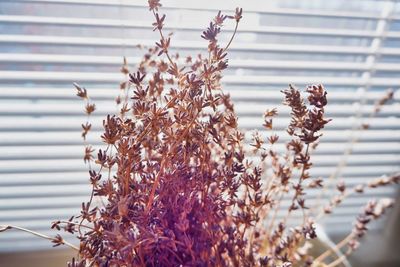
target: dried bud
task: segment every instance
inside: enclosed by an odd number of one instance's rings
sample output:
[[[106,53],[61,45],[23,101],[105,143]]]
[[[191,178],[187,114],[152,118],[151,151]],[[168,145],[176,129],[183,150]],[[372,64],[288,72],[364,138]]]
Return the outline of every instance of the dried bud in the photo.
[[[332,207],[330,206],[325,206],[324,209],[324,213],[327,214],[331,214],[332,212]]]
[[[163,27],[163,23],[165,19],[166,15],[165,14],[160,18],[158,13],[155,14],[155,16],[156,20],[157,21],[152,24],[154,28],[153,27],[153,31],[158,30],[156,29],[161,30]]]
[[[129,73],[129,70],[126,57],[124,57],[123,60],[123,64],[120,71],[121,71],[121,73],[125,74],[125,75]],[[120,86],[121,89],[124,89],[126,85],[122,86]],[[125,81],[124,83],[126,84]],[[120,84],[122,85],[122,83]],[[124,88],[121,88],[122,87]]]
[[[323,108],[327,103],[327,99],[326,97],[327,93],[324,88],[321,84],[317,85],[313,85],[308,87],[306,91],[310,94],[309,95],[308,99],[311,105],[315,106],[318,108]]]
[[[359,247],[360,243],[356,240],[353,239],[349,241],[348,244],[349,248],[353,251],[357,249]]]
[[[78,96],[85,99],[87,98],[87,90],[76,83],[73,84],[77,90],[77,96]]]
[[[152,11],[158,11],[158,8],[162,6],[160,3],[160,0],[148,0],[149,10]]]
[[[129,74],[130,82],[136,85],[136,86],[140,86],[145,76],[145,74],[142,75],[138,70],[135,75],[135,73],[133,73]]]
[[[207,31],[203,31],[203,35],[202,33],[201,38],[202,38],[211,42],[215,42],[217,41],[216,37],[220,32],[221,28],[216,26],[218,25],[211,22],[210,21],[209,27],[205,30]]]
[[[53,239],[51,242],[54,243],[53,247],[56,247],[61,245],[64,244],[64,240],[58,233]]]
[[[84,157],[84,161],[85,163],[89,162],[93,160],[93,155],[91,154],[95,151],[90,145],[85,147]]]
[[[344,193],[346,189],[346,185],[345,185],[344,181],[339,181],[337,185],[336,186],[338,191],[342,193]]]
[[[272,144],[276,143],[278,141],[279,137],[279,136],[275,134],[273,135],[272,135],[269,137],[268,138],[269,143]]]
[[[355,192],[359,193],[363,193],[364,191],[364,187],[366,186],[362,185],[357,185],[354,190]]]
[[[309,185],[310,188],[316,188],[321,187],[323,186],[322,182],[323,184],[323,180],[321,179],[315,179],[311,181]]]
[[[219,26],[222,26],[224,21],[227,17],[226,15],[222,15],[221,11],[219,11],[217,15],[214,19],[215,24]]]
[[[95,111],[96,109],[96,108],[95,104],[90,104],[88,103],[85,107],[85,112],[89,115]]]
[[[242,8],[236,8],[235,15],[233,16],[228,16],[228,18],[233,19],[235,19],[237,23],[238,22],[241,20],[242,16]]]
[[[275,108],[271,109],[269,109],[264,112],[264,117],[273,117],[277,115],[278,113],[277,109]]]

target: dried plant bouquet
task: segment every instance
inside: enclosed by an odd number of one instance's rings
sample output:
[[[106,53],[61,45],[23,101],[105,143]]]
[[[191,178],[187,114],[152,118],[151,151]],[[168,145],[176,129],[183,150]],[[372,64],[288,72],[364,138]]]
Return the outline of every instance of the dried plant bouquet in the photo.
[[[393,204],[393,200],[385,199],[368,202],[357,219],[352,232],[334,247],[322,254],[313,256],[308,253],[309,240],[316,238],[315,222],[328,214],[350,194],[363,192],[364,188],[372,188],[398,183],[400,176],[396,174],[350,188],[340,181],[337,185],[337,193],[326,206],[306,202],[306,190],[325,190],[322,179],[310,176],[309,171],[312,166],[311,151],[315,149],[323,128],[330,120],[325,118],[324,111],[328,102],[327,93],[322,85],[313,85],[306,88],[306,96],[293,86],[283,90],[284,104],[291,108],[291,119],[286,132],[290,137],[285,153],[278,153],[274,146],[279,137],[271,133],[266,140],[257,131],[250,142],[245,142],[244,134],[238,129],[237,117],[230,96],[221,90],[222,71],[228,67],[227,52],[242,17],[242,9],[238,8],[232,16],[223,15],[220,11],[200,37],[208,41],[208,55],[182,58],[170,53],[170,39],[163,31],[165,16],[159,13],[160,4],[158,0],[149,0],[149,8],[155,18],[154,31],[159,32],[160,38],[155,47],[148,49],[136,72],[130,72],[126,60],[121,71],[127,78],[120,85],[121,92],[116,101],[120,114],[108,115],[103,122],[104,131],[101,137],[107,147],[97,151],[97,156],[93,157],[94,149],[85,141],[84,161],[88,163],[92,192],[88,202],[82,204],[81,214],[66,221],[55,221],[52,227],[75,235],[79,240],[79,248],[69,243],[60,236],[50,237],[15,226],[2,226],[2,231],[13,228],[30,232],[52,241],[57,246],[63,244],[77,250],[77,257],[67,264],[71,267],[85,266],[338,266],[358,245],[358,240],[366,233],[368,222],[378,218]],[[230,42],[224,45],[217,42],[222,25],[229,20],[236,24]],[[85,102],[88,117],[95,110],[95,105],[90,101],[86,89],[75,83],[79,95]],[[277,109],[269,109],[264,114],[265,130],[273,130],[273,117],[277,116]],[[290,204],[283,219],[277,215],[284,197],[290,197]],[[288,222],[295,212],[302,216],[297,226],[289,227]],[[89,120],[82,127],[84,141],[91,128]],[[377,104],[376,112],[393,95],[389,94]],[[331,255],[341,250],[345,253],[341,257],[332,259]]]

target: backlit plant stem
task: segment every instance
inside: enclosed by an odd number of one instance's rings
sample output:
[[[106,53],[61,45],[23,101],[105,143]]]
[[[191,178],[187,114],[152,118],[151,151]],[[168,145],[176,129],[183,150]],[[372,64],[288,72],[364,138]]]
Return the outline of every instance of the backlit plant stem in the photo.
[[[165,51],[165,53],[171,65],[175,64],[174,63],[171,58],[168,52],[169,51]],[[158,28],[158,30],[160,34],[162,40],[165,40],[164,36],[161,29]],[[156,19],[156,14],[154,10],[153,9],[153,14]]]
[[[233,33],[228,43],[224,49],[223,51],[225,52],[229,47],[231,44],[236,34],[238,27],[239,23],[240,22],[236,21],[235,28]]]
[[[303,180],[306,169],[306,164],[308,164],[308,161],[307,163],[303,163],[301,174],[300,174],[298,182],[298,186],[300,187]],[[294,204],[296,200],[299,195],[299,191],[295,189],[296,190],[294,195],[291,201],[292,204]],[[290,216],[291,212],[289,209],[283,221],[283,222],[285,225]],[[308,143],[306,147],[305,155],[306,159],[308,157],[309,147],[310,144]],[[304,211],[303,212],[303,225],[305,221],[305,215]],[[304,210],[304,209],[302,208],[301,206],[302,210]]]
[[[60,223],[69,224],[70,224],[82,227],[95,231],[95,229],[87,225],[83,225],[82,223],[82,225],[78,223],[67,221],[59,221]]]
[[[354,234],[352,233],[351,233],[348,235],[333,247],[327,250],[322,254],[319,256],[314,260],[314,264],[311,266],[318,266],[317,264],[322,262],[329,256],[334,252],[334,253],[338,253],[339,250],[347,244],[348,244],[349,241],[354,238]]]
[[[52,241],[56,241],[56,239],[52,237],[39,233],[35,231],[30,230],[22,227],[11,225],[0,225],[0,228],[7,229],[14,229],[29,233],[36,236]],[[79,248],[72,244],[68,242],[63,239],[61,243],[77,251],[79,251]]]

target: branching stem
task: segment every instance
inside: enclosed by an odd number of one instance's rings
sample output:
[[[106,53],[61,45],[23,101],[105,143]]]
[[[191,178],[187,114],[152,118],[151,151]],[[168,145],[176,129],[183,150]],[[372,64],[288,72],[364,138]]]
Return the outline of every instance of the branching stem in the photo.
[[[0,225],[1,230],[14,229],[29,233],[36,236],[52,241],[56,241],[58,240],[54,238],[28,229],[22,227],[11,225]],[[72,244],[68,242],[63,239],[61,243],[77,251],[79,251],[79,248]]]

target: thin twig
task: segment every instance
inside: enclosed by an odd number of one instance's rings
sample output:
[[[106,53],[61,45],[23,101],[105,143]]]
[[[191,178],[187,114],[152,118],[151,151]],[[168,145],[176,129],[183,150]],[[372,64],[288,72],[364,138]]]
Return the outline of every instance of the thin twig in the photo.
[[[226,46],[223,51],[224,52],[228,49],[232,42],[236,34],[239,22],[237,20],[236,23],[234,31],[232,36],[231,37],[231,38]]]
[[[163,52],[165,53],[171,65],[174,65],[174,63],[171,58],[168,52],[168,51]],[[164,36],[161,29],[158,29],[159,32],[162,40],[165,40]],[[153,14],[156,19],[156,14],[154,10],[153,9]]]
[[[348,235],[333,247],[328,249],[324,253],[319,256],[314,260],[314,264],[311,266],[317,266],[316,264],[323,262],[324,259],[329,256],[334,252],[337,254],[338,254],[339,250],[344,246],[353,238],[354,238],[354,234],[352,233],[351,233]]]
[[[22,227],[11,225],[0,225],[0,229],[1,228],[3,229],[1,230],[14,229],[29,233],[36,236],[52,241],[58,241],[58,240],[52,237],[36,232]],[[79,248],[72,244],[62,239],[61,243],[77,251],[79,251]]]
[[[298,184],[300,187],[302,180],[303,182],[303,177],[305,173],[306,169],[306,165],[308,162],[303,164],[301,173],[299,177]],[[294,195],[291,201],[291,205],[294,204],[299,194],[298,190],[296,190]],[[291,212],[290,208],[283,220],[283,223],[287,224],[286,223],[290,216]],[[309,148],[310,144],[308,143],[306,147],[305,156],[306,159],[308,156]],[[305,214],[303,211],[303,225],[305,221]]]

